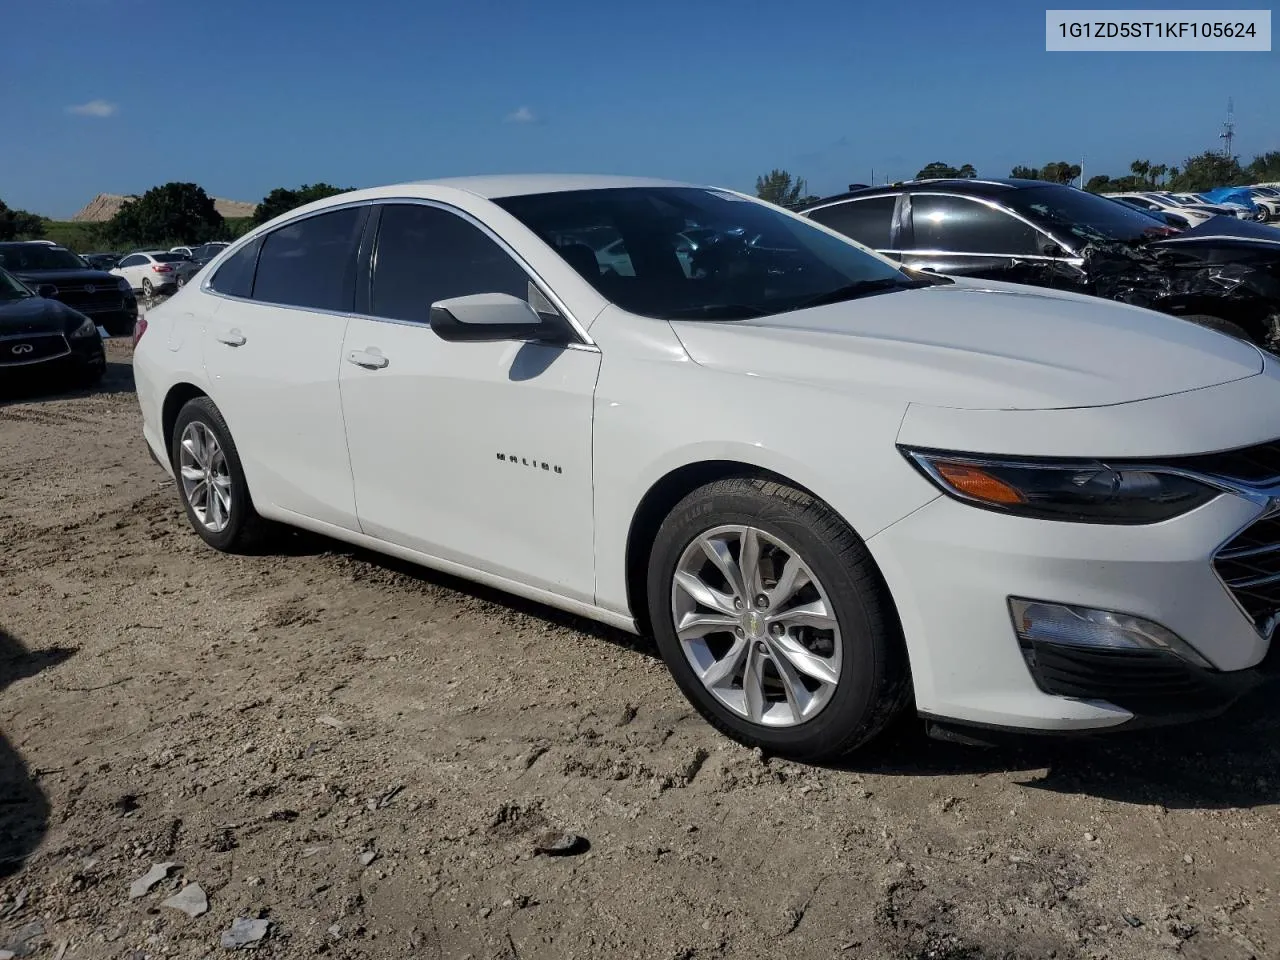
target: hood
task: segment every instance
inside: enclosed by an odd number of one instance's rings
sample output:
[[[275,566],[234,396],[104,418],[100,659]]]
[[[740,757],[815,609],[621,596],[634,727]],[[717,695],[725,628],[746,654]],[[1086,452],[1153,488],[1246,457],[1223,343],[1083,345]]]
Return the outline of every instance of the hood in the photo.
[[[65,331],[73,319],[79,322],[81,316],[58,301],[35,297],[12,301],[0,301],[0,337],[12,335],[52,332],[60,333]]]
[[[105,271],[86,268],[73,269],[43,270],[17,269],[8,270],[11,274],[26,282],[58,284],[63,283],[98,284],[104,287],[113,287],[119,284],[119,278]]]
[[[1111,405],[1194,390],[1254,376],[1264,368],[1261,352],[1246,343],[1162,314],[1094,298],[1005,284],[958,280],[953,284],[887,294],[806,310],[741,321],[671,321],[671,325],[694,361],[710,368],[929,405],[970,409],[1055,409]]]

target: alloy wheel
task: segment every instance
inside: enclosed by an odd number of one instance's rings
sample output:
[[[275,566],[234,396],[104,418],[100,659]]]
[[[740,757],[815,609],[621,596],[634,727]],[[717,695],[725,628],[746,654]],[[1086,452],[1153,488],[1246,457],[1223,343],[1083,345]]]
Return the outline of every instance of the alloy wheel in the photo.
[[[215,435],[207,425],[199,421],[191,421],[183,431],[180,442],[179,471],[185,498],[199,523],[212,533],[222,532],[230,522],[232,509],[232,482],[225,454]]]
[[[790,727],[812,719],[830,702],[839,681],[842,659],[840,630],[832,603],[812,569],[795,549],[774,535],[748,525],[724,525],[704,532],[687,545],[676,566],[671,591],[671,607],[677,638],[690,665],[702,684],[723,706],[751,722],[773,727]]]

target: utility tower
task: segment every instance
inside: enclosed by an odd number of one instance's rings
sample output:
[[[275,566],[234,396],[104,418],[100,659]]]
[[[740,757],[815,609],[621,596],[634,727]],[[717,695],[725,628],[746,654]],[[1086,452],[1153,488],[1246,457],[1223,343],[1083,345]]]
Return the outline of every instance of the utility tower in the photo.
[[[1223,125],[1223,131],[1218,137],[1224,141],[1224,155],[1228,158],[1233,157],[1232,144],[1234,136],[1234,117],[1233,98],[1229,98],[1227,106],[1227,117],[1226,121]]]

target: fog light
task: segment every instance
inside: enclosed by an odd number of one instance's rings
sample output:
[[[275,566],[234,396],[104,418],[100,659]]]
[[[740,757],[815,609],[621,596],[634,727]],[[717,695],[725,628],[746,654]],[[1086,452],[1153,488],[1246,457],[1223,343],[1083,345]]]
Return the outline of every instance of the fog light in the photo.
[[[1135,616],[1098,609],[1030,600],[1010,597],[1008,601],[1015,631],[1026,646],[1044,643],[1079,647],[1158,651],[1168,652],[1202,668],[1214,669],[1210,663],[1182,639],[1160,624]]]

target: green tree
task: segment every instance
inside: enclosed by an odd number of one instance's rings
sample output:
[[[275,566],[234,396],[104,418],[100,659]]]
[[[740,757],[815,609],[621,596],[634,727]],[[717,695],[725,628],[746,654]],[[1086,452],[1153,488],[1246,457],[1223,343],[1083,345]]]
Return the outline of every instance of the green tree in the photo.
[[[1150,176],[1152,165],[1150,160],[1134,160],[1130,165],[1130,171],[1144,187],[1150,187],[1154,186],[1151,180]]]
[[[1248,178],[1235,157],[1228,157],[1212,151],[1207,151],[1199,155],[1187,158],[1180,172],[1170,178],[1169,187],[1173,192],[1199,192],[1223,186],[1237,185],[1247,182]]]
[[[1061,161],[1047,163],[1041,170],[1041,179],[1051,182],[1063,184],[1070,184],[1080,176],[1081,168],[1079,164],[1073,164]]]
[[[757,197],[768,202],[781,206],[793,206],[807,196],[807,184],[803,178],[794,177],[787,171],[775,168],[769,174],[757,177],[756,185]]]
[[[1085,189],[1090,192],[1099,193],[1111,192],[1115,190],[1114,182],[1109,175],[1102,174],[1091,177],[1085,186]]]
[[[295,189],[281,187],[274,189],[264,197],[255,209],[253,220],[255,225],[263,224],[300,206],[346,192],[355,188],[341,188],[323,182],[314,184],[305,184]]]
[[[193,183],[171,182],[148,190],[138,199],[126,202],[105,225],[103,233],[113,242],[124,245],[154,245],[161,246],[178,243],[201,243],[222,237],[224,232],[223,218],[216,210],[213,201],[201,187]]]
[[[1041,169],[1019,165],[1011,170],[1010,177],[1017,179],[1021,179],[1038,180],[1043,179]]]
[[[9,208],[4,202],[0,200],[0,241],[20,239],[36,239],[43,238],[45,234],[45,220],[39,216],[23,210]]]
[[[1250,183],[1280,182],[1280,151],[1270,151],[1264,154],[1256,156],[1245,171]]]
[[[936,161],[928,164],[916,174],[915,179],[935,179],[974,178],[978,175],[973,165],[967,163],[958,168],[940,161]]]

